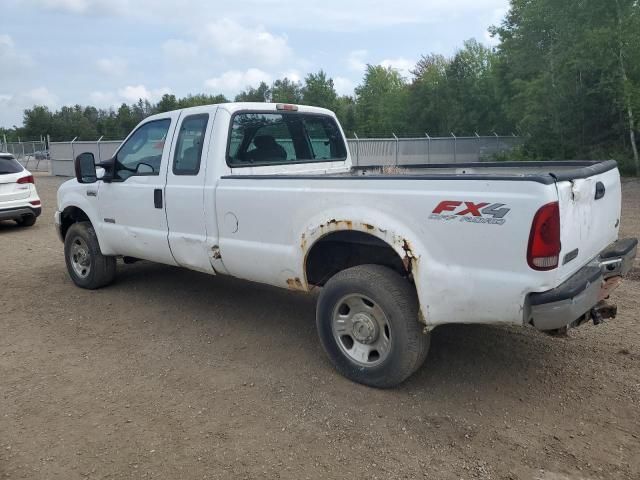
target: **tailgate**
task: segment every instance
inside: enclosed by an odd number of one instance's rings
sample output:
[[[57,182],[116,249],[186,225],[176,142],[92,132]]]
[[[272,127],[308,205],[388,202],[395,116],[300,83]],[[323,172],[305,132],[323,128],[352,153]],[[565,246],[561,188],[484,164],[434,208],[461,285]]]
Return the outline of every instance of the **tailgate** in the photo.
[[[18,184],[17,182],[19,178],[24,177],[27,172],[23,172],[7,174],[0,174],[0,203],[29,198],[30,194],[30,184]]]
[[[613,169],[606,172],[579,179],[557,182],[557,187],[560,207],[561,243],[560,263],[559,272],[561,281],[566,279],[595,257],[605,248],[617,239],[620,219],[621,203],[621,187],[618,169]]]

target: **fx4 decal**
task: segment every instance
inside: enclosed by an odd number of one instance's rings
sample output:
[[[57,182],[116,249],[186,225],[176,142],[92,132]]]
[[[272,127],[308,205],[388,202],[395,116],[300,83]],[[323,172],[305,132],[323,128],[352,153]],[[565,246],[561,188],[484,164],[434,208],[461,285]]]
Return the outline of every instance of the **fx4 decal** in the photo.
[[[432,220],[441,220],[448,221],[457,220],[461,222],[477,223],[497,225],[502,225],[506,222],[505,218],[511,209],[506,207],[505,204],[500,203],[478,202],[446,200],[440,202],[434,209],[429,217]]]

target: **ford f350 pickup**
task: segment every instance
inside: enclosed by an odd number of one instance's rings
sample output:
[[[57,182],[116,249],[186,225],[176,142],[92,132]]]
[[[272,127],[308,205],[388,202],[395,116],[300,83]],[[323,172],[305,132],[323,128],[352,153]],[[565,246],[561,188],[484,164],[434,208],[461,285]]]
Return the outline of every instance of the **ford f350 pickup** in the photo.
[[[126,262],[142,259],[218,275],[226,275],[304,292],[320,287],[316,320],[320,341],[337,370],[354,381],[377,387],[393,387],[409,377],[426,359],[431,329],[449,323],[520,325],[553,332],[615,315],[615,307],[606,303],[610,292],[633,266],[638,240],[618,238],[622,189],[616,161],[589,161],[414,165],[395,170],[353,167],[343,131],[331,110],[284,104],[232,103],[197,107],[154,115],[141,122],[108,161],[97,164],[91,152],[75,158],[76,177],[60,186],[55,218],[70,277],[80,288],[96,289],[114,281],[118,256]]]

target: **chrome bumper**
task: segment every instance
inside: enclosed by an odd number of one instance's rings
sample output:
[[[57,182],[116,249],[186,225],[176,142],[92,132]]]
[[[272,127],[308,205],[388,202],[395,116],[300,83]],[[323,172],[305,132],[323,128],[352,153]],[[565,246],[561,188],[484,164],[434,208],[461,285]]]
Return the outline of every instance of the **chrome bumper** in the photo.
[[[617,241],[602,251],[597,258],[577,272],[562,284],[554,289],[545,292],[529,294],[526,307],[528,322],[540,330],[555,330],[568,326],[576,326],[587,320],[593,315],[594,321],[598,321],[599,313],[594,310],[620,282],[622,276],[626,275],[632,268],[637,253],[638,239],[632,238]]]

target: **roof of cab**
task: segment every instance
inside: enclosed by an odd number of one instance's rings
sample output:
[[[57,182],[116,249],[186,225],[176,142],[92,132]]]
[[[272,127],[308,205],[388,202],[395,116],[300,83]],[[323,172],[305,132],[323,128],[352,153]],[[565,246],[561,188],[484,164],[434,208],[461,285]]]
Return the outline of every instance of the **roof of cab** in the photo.
[[[248,102],[228,102],[230,103],[213,104],[174,110],[186,112],[198,110],[202,111],[202,107],[216,107],[221,108],[232,114],[236,112],[248,110],[253,111],[266,111],[281,112],[276,107],[282,103]],[[335,116],[334,112],[325,108],[303,105],[296,105],[298,108],[298,112],[307,113],[314,113]],[[163,112],[149,117],[145,120],[160,118],[168,112]]]

